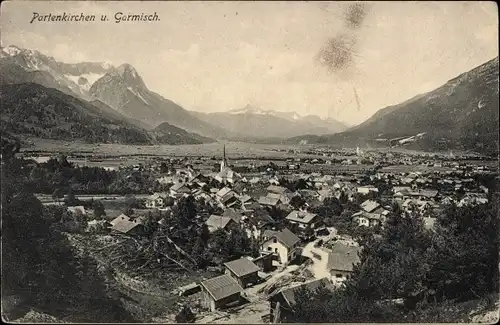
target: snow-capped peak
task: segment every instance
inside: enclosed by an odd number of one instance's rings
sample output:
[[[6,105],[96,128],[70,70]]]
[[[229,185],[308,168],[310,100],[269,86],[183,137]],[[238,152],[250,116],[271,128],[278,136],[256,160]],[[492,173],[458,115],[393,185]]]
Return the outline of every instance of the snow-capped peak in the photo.
[[[2,48],[2,51],[6,54],[10,56],[14,56],[20,54],[22,50],[16,46],[12,45],[10,45],[10,46]]]
[[[103,62],[102,64],[101,62],[101,66],[105,69],[108,70],[112,68],[113,67],[112,63],[108,62]]]
[[[230,112],[227,113],[236,115],[237,114],[243,114],[266,115],[273,116],[292,120],[297,120],[295,121],[302,119],[301,115],[295,112],[280,112],[272,110],[267,110],[249,105],[248,105],[241,109],[235,109],[228,111]]]
[[[270,114],[270,111],[264,110],[260,108],[249,105],[248,105],[241,109],[234,109],[228,112],[231,114],[249,114],[266,115]]]

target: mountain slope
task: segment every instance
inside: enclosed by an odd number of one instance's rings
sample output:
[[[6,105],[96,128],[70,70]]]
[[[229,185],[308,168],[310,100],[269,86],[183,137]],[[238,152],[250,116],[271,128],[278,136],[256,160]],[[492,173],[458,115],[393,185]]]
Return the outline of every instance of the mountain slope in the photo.
[[[318,137],[299,137],[288,140],[293,143],[306,139],[311,143],[320,143],[341,144],[345,146],[368,145],[401,145],[405,144],[430,150],[462,149],[482,152],[489,151],[496,151],[498,147],[498,125],[499,117],[498,113],[499,75],[498,57],[455,78],[433,91],[415,97],[403,103],[382,109],[365,122],[342,133]]]
[[[78,140],[95,143],[153,144],[151,143],[184,144],[188,143],[195,144],[200,143],[196,136],[177,135],[173,136],[164,136],[160,139],[156,139],[155,135],[149,133],[144,129],[133,125],[128,119],[102,103],[96,106],[88,102],[63,93],[55,89],[49,88],[33,83],[26,83],[14,85],[2,84],[0,89],[1,111],[1,129],[6,132],[22,136],[28,135],[43,138],[63,140]]]
[[[340,132],[348,128],[341,123],[332,119],[327,120],[323,120],[319,117],[310,115],[303,117],[293,112],[279,112],[259,109],[249,106],[242,109],[213,113],[191,112],[195,116],[212,124],[226,129],[233,134],[239,133],[241,137],[256,138],[284,138],[306,134],[326,134]]]
[[[3,73],[3,82],[10,83],[22,83],[31,82],[38,83],[46,87],[57,89],[71,95],[84,99],[89,99],[88,91],[92,83],[101,77],[113,67],[110,64],[98,62],[84,62],[73,64],[69,64],[60,62],[35,50],[21,49],[15,46],[10,46],[0,48],[0,68]]]
[[[211,143],[215,142],[213,139],[206,137],[201,136],[195,133],[190,133],[180,128],[174,126],[166,122],[164,122],[150,132],[155,136],[156,140],[162,143],[169,144],[196,144]]]
[[[200,132],[218,137],[226,137],[226,131],[196,119],[180,106],[148,90],[144,82],[132,66],[125,64],[119,67],[114,67],[108,63],[94,62],[85,62],[73,64],[62,63],[35,50],[21,49],[15,46],[0,48],[0,81],[5,84],[35,83],[62,91],[66,94],[88,101],[93,101],[96,106],[101,106],[96,100],[103,102],[107,106],[112,107],[117,113],[128,117],[128,121],[143,128],[151,128],[165,121],[180,127],[185,127],[193,132]]]
[[[142,121],[150,126],[155,127],[165,121],[172,125],[207,136],[214,137],[226,137],[227,133],[224,129],[216,127],[208,123],[202,121],[193,116],[185,109],[173,102],[149,90],[142,79],[131,65],[125,64],[116,68],[112,68],[101,78],[92,85],[89,91],[93,99],[97,99],[112,107],[121,113],[131,118]]]

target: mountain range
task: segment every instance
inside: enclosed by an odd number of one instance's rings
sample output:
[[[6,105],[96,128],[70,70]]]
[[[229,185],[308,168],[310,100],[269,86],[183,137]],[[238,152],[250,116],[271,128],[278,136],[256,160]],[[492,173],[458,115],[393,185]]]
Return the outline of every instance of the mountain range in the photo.
[[[26,133],[46,137],[74,137],[96,141],[181,144],[210,142],[220,139],[272,143],[314,143],[341,146],[402,146],[428,150],[447,149],[460,149],[480,151],[494,151],[498,149],[498,57],[449,81],[434,91],[418,95],[402,103],[382,109],[360,125],[350,128],[346,125],[333,119],[323,119],[314,115],[301,116],[296,113],[288,113],[262,109],[251,105],[225,112],[209,113],[190,111],[150,90],[134,67],[129,64],[123,64],[117,67],[101,62],[62,63],[37,51],[10,46],[0,49],[0,77],[2,105],[9,104],[6,108],[2,107],[2,127],[18,134]],[[17,113],[13,108],[26,111]]]
[[[148,129],[152,129],[164,122],[185,130],[189,133],[198,133],[202,136],[223,139],[251,139],[273,137],[287,137],[310,133],[321,134],[338,132],[347,128],[343,124],[334,120],[324,120],[314,116],[295,118],[289,114],[270,111],[274,114],[259,114],[259,112],[247,110],[242,114],[233,111],[229,113],[230,119],[223,113],[214,115],[190,112],[173,102],[148,89],[144,81],[133,66],[126,64],[115,67],[109,63],[95,62],[85,62],[73,64],[62,63],[37,51],[10,46],[1,49],[0,58],[1,82],[14,84],[30,82],[57,89],[67,94],[89,101],[99,101],[111,107],[137,125]],[[256,121],[260,132],[248,132],[247,125],[252,129]]]
[[[293,112],[279,112],[271,110],[265,110],[251,105],[247,105],[242,109],[236,109],[225,112],[206,113],[190,111],[193,115],[214,125],[224,128],[233,134],[240,134],[240,136],[248,138],[255,138],[257,134],[261,138],[287,138],[305,134],[315,134],[319,135],[335,133],[346,130],[348,127],[342,123],[333,119],[323,119],[314,115],[301,116]]]
[[[402,103],[384,108],[378,111],[366,121],[341,133],[321,136],[311,135],[296,137],[287,140],[288,143],[304,143],[329,144],[344,146],[406,146],[417,149],[434,150],[460,149],[481,152],[498,152],[499,101],[499,61],[497,57],[485,63],[448,81],[442,86],[432,91],[418,95]]]
[[[126,98],[127,90],[139,94],[146,87],[133,68],[127,64],[116,68],[107,63],[87,62],[72,64],[61,63],[34,50],[21,49],[12,45],[0,50],[0,77],[2,105],[10,105],[2,108],[2,127],[14,133],[61,139],[82,139],[93,142],[153,143],[178,144],[197,144],[216,141],[215,140],[179,129],[165,133],[161,130],[147,131],[153,127],[139,116],[132,114],[123,114],[122,106],[130,105],[129,99],[133,99],[136,95]],[[114,82],[120,85],[109,91],[109,96],[105,97],[102,88],[106,87],[106,82]],[[111,101],[114,93],[118,93],[123,89],[122,84],[127,86],[121,102],[117,100]],[[126,133],[128,136],[116,136],[116,121],[120,124],[119,132]],[[67,120],[65,128],[56,124]],[[116,107],[109,106],[106,101],[112,102]],[[44,124],[31,123],[34,121],[43,121]],[[79,124],[83,129],[76,133]],[[108,135],[104,136],[104,129],[108,131]],[[70,113],[71,108],[75,110],[75,114]],[[60,109],[54,111],[54,105]],[[132,138],[133,133],[138,139]],[[13,108],[25,111],[15,111]],[[93,124],[87,125],[90,120]],[[93,92],[90,91],[94,84]]]
[[[179,128],[171,129],[163,128],[150,131],[135,125],[127,118],[102,103],[98,105],[73,97],[55,89],[32,83],[23,83],[21,84],[2,84],[0,90],[0,99],[2,103],[0,120],[2,132],[24,136],[31,136],[48,139],[69,140],[79,140],[92,143],[118,143],[147,145],[152,144],[198,144],[214,142],[214,140],[189,133]]]

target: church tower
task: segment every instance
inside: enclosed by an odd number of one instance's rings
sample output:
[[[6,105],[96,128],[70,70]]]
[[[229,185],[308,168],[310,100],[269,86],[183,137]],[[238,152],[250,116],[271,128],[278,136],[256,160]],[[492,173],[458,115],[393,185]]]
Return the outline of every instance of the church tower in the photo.
[[[226,157],[225,144],[223,147],[223,158],[220,164],[220,172],[221,172],[225,169],[226,165]]]

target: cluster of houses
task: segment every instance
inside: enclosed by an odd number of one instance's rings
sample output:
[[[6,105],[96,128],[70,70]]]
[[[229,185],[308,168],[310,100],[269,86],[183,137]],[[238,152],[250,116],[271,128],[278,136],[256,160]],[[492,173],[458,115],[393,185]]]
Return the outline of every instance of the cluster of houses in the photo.
[[[381,168],[374,171],[339,175],[332,175],[316,172],[266,172],[255,174],[242,174],[234,172],[227,162],[224,155],[217,173],[207,175],[196,170],[190,165],[175,172],[158,176],[158,182],[171,185],[166,193],[155,193],[145,199],[146,209],[170,210],[181,197],[191,196],[219,209],[221,213],[199,217],[207,226],[211,233],[221,229],[227,231],[237,228],[244,229],[248,236],[260,241],[260,256],[256,258],[245,257],[224,263],[225,274],[202,281],[184,291],[201,291],[204,306],[211,311],[239,302],[247,288],[263,281],[262,273],[273,271],[273,265],[286,266],[302,255],[302,250],[308,239],[305,234],[312,231],[317,234],[324,228],[322,217],[314,213],[312,208],[321,206],[327,198],[342,198],[353,204],[357,202],[358,211],[352,211],[351,220],[357,227],[382,227],[396,202],[402,211],[424,215],[426,224],[432,228],[435,220],[433,213],[447,204],[454,203],[459,205],[481,204],[487,202],[487,189],[473,181],[474,171],[457,173],[461,165],[451,167],[453,171],[439,172],[398,172]],[[329,274],[326,278],[302,284],[312,288],[322,283],[328,286],[341,285],[359,261],[360,247],[355,244],[331,240],[313,253],[321,260]],[[109,223],[109,228],[115,232],[131,235],[141,235],[145,220],[122,214]],[[285,314],[294,301],[297,288],[284,288],[270,297],[270,314],[275,315],[278,309]],[[303,181],[306,188],[291,190],[282,184],[282,180],[289,182]],[[274,208],[286,212],[284,220],[275,220],[270,213]],[[300,208],[292,205],[298,196],[304,203]]]

